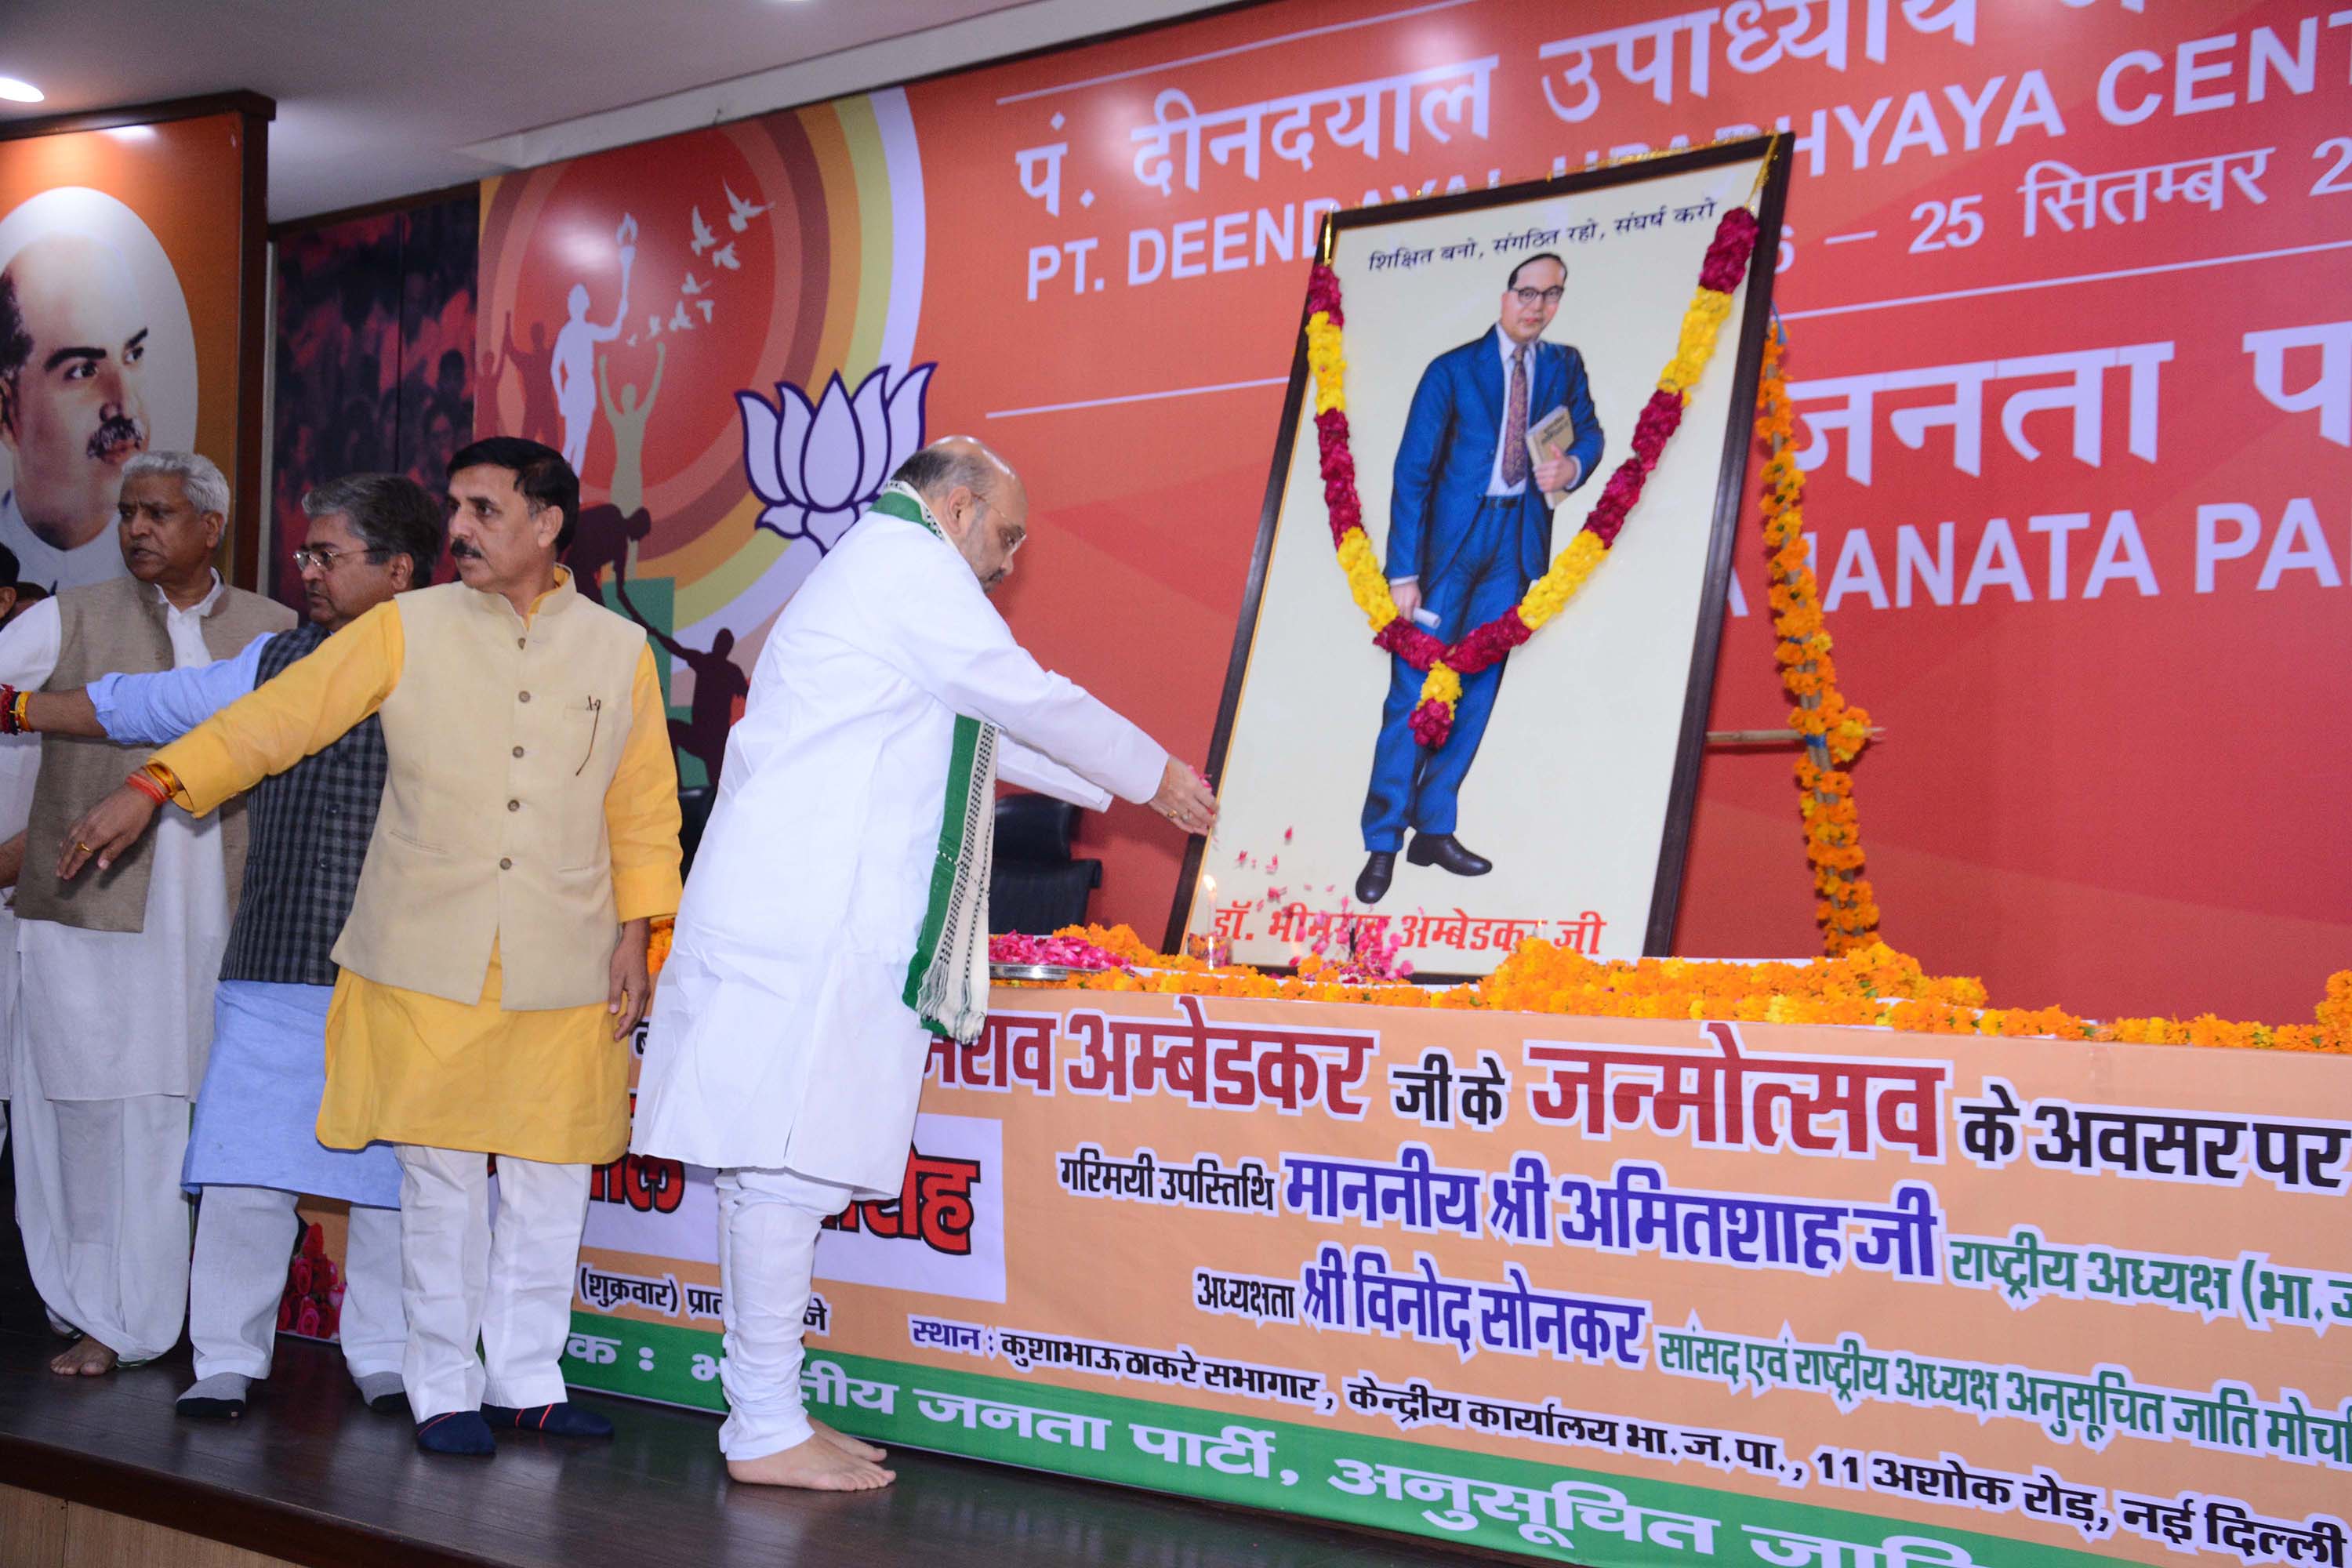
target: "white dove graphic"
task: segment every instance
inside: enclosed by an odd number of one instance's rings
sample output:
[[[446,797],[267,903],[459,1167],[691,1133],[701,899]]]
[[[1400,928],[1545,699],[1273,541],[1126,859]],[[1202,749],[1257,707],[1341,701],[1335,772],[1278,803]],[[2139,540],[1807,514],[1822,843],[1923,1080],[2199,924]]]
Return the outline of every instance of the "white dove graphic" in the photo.
[[[734,241],[730,243],[712,253],[710,258],[714,263],[730,270],[740,270],[741,264],[735,255]]]
[[[669,329],[674,331],[691,329],[693,323],[688,314],[685,302],[681,300],[668,323]]]
[[[729,223],[731,230],[739,234],[745,231],[751,218],[769,210],[768,205],[749,203],[735,195],[730,187],[722,181],[722,186],[730,205]]]
[[[690,272],[686,275],[680,289],[681,293],[687,296],[694,296],[704,292],[707,286],[693,277]]]
[[[700,256],[716,242],[716,235],[702,219],[698,206],[692,208],[690,214],[693,235],[689,247],[694,255]]]

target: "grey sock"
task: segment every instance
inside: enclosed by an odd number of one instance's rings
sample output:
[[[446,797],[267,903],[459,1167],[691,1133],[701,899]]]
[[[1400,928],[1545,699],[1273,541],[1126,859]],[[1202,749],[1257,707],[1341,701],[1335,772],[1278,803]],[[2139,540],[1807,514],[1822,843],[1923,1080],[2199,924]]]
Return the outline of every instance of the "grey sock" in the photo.
[[[196,1399],[211,1399],[226,1401],[241,1401],[247,1398],[252,1379],[243,1374],[221,1373],[199,1380],[180,1396],[181,1400]]]
[[[371,1405],[388,1396],[404,1398],[404,1387],[400,1373],[387,1371],[357,1375],[355,1381],[364,1401]]]

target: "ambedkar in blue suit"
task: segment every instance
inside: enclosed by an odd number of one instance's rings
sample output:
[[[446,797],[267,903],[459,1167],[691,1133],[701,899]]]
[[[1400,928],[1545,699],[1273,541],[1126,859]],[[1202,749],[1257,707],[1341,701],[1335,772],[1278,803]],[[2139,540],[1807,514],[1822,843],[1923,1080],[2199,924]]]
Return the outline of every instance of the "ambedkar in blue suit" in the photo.
[[[1573,491],[1596,471],[1604,446],[1579,351],[1540,339],[1559,309],[1567,276],[1563,260],[1547,252],[1514,267],[1501,295],[1498,324],[1476,341],[1448,351],[1429,363],[1416,389],[1395,460],[1386,569],[1399,608],[1441,641],[1451,643],[1514,605],[1550,562],[1551,510],[1545,493]],[[1465,847],[1455,837],[1458,791],[1481,742],[1501,679],[1503,660],[1464,680],[1450,734],[1441,748],[1423,748],[1408,727],[1423,677],[1394,657],[1362,821],[1368,861],[1355,889],[1365,904],[1385,896],[1409,829],[1408,860],[1466,877],[1486,874],[1492,863]],[[1528,426],[1564,406],[1572,420],[1572,439],[1542,462],[1530,459],[1525,441]]]

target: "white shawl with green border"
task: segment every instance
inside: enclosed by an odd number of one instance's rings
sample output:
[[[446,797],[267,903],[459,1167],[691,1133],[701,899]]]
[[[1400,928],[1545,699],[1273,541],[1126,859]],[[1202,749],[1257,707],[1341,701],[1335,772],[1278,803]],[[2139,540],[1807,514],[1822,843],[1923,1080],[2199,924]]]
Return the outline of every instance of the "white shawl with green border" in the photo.
[[[997,727],[962,714],[956,719],[946,776],[941,826],[930,878],[927,910],[903,996],[929,1027],[961,1043],[977,1038],[985,1023],[989,1005],[988,910],[996,785]],[[893,483],[877,499],[872,510],[919,524],[946,542],[944,533],[919,495],[908,486]]]

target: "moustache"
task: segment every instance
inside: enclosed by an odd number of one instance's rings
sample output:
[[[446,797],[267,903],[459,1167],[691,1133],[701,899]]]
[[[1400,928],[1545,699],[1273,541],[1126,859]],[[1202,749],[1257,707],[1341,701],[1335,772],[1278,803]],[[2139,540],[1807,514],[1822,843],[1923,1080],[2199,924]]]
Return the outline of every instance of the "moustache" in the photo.
[[[448,552],[452,557],[457,559],[481,559],[483,554],[479,548],[468,542],[460,540],[451,542]]]
[[[147,434],[140,422],[126,416],[115,415],[104,418],[87,444],[87,455],[93,459],[105,459],[125,446],[144,449]]]

